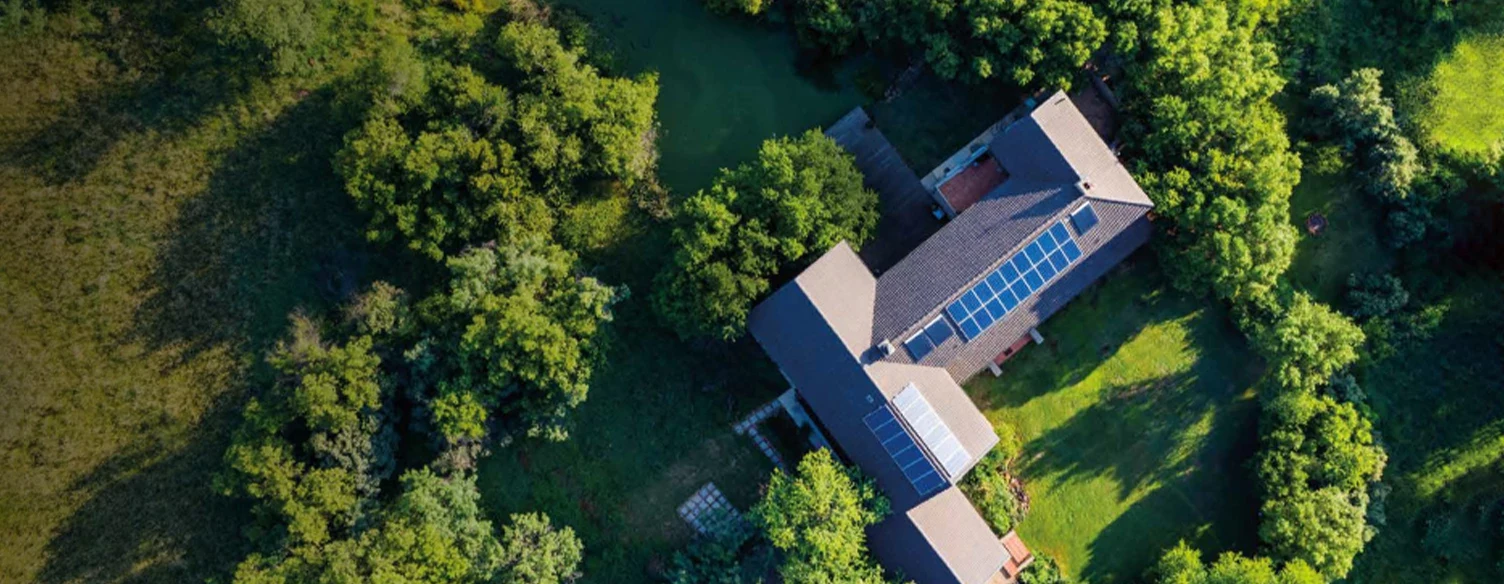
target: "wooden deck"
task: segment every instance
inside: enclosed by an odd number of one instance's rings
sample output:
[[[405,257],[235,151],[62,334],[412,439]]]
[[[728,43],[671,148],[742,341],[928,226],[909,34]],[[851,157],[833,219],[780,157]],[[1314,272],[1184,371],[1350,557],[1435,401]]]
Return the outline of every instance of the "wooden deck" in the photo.
[[[874,273],[880,274],[895,264],[941,227],[942,223],[934,218],[931,211],[936,202],[887,139],[872,123],[864,110],[858,106],[824,132],[855,156],[857,166],[864,176],[864,184],[878,193],[880,208],[880,217],[875,237],[860,249],[859,256]]]

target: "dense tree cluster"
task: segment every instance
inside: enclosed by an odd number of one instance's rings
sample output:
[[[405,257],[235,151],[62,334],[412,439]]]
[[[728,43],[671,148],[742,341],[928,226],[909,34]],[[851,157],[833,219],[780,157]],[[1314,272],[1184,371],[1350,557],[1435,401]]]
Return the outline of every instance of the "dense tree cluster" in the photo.
[[[1318,86],[1311,94],[1312,116],[1318,137],[1337,139],[1348,154],[1356,160],[1363,190],[1386,210],[1386,233],[1390,244],[1397,248],[1412,244],[1441,229],[1433,214],[1433,208],[1438,201],[1449,197],[1463,188],[1447,170],[1439,168],[1428,171],[1420,161],[1419,151],[1404,134],[1395,116],[1391,101],[1383,96],[1380,70],[1358,69],[1339,84]]]
[[[571,529],[553,527],[546,517],[536,514],[514,515],[499,535],[479,509],[479,496],[473,477],[445,478],[423,469],[403,474],[401,495],[370,519],[362,530],[345,538],[317,545],[301,545],[279,554],[254,554],[240,565],[233,580],[238,584],[285,584],[327,582],[403,582],[439,584],[564,584],[575,580],[583,548]]]
[[[1209,290],[1234,304],[1267,302],[1293,256],[1296,232],[1289,222],[1289,196],[1299,177],[1300,159],[1290,151],[1282,116],[1269,100],[1282,88],[1272,45],[1255,37],[1255,31],[1220,4],[1170,6],[1157,13],[1144,42],[1145,57],[1130,69],[1126,105],[1133,120],[1125,127],[1138,180],[1156,204],[1156,211],[1172,226],[1157,239],[1168,269],[1178,285],[1192,291]]]
[[[565,415],[585,399],[598,350],[598,332],[611,318],[610,306],[626,291],[611,288],[590,277],[576,276],[574,255],[537,235],[512,245],[473,248],[446,261],[450,274],[447,286],[419,304],[417,310],[423,337],[404,355],[414,366],[408,391],[429,412],[435,430],[448,446],[473,443],[486,437],[490,419],[528,436],[561,440],[568,435],[563,426]]]
[[[828,137],[813,129],[797,138],[787,137],[765,141],[756,160],[722,171],[711,188],[696,193],[679,205],[672,236],[676,249],[670,263],[656,278],[653,303],[661,317],[684,337],[703,337],[729,340],[742,335],[751,305],[770,289],[770,279],[800,260],[825,251],[843,240],[858,248],[873,234],[878,216],[876,193],[864,187],[852,156]]]
[[[845,54],[858,45],[902,47],[920,56],[940,77],[974,83],[998,80],[1020,87],[1070,88],[1077,71],[1108,37],[1106,21],[1091,3],[1074,0],[965,0],[961,2],[938,2],[922,0],[798,0],[794,6],[795,24],[800,38],[807,44],[836,55]]]
[[[373,241],[396,241],[437,260],[469,243],[490,240],[513,241],[525,234],[550,232],[560,209],[582,198],[577,194],[584,182],[607,180],[629,185],[648,180],[654,162],[656,78],[650,75],[633,80],[604,76],[582,60],[578,51],[564,46],[555,30],[539,23],[514,21],[504,25],[492,46],[507,69],[508,85],[497,84],[469,65],[392,50],[376,78],[401,86],[401,93],[378,92],[363,125],[348,136],[337,162],[350,196],[372,216],[368,235]]]
[[[1160,584],[1323,584],[1327,581],[1307,564],[1298,560],[1289,562],[1277,569],[1268,558],[1249,558],[1233,553],[1224,553],[1210,566],[1206,565],[1197,551],[1182,542],[1168,552],[1159,560],[1151,571],[1154,581]]]

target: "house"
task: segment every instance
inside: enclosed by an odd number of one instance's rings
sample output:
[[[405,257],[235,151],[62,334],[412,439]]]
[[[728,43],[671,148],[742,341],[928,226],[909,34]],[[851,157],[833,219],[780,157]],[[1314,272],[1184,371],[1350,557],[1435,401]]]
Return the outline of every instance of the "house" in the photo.
[[[986,584],[1010,582],[1033,559],[1015,533],[997,536],[956,485],[999,440],[991,425],[959,385],[1039,336],[1034,328],[1148,240],[1150,200],[1066,96],[1058,92],[1020,120],[1001,128],[937,185],[942,196],[971,193],[962,204],[944,203],[953,219],[878,277],[846,242],[835,246],[754,309],[749,318],[750,331],[781,370],[840,455],[872,477],[892,502],[892,514],[869,530],[869,547],[884,567],[921,584]],[[965,181],[959,188],[945,188],[953,180]]]

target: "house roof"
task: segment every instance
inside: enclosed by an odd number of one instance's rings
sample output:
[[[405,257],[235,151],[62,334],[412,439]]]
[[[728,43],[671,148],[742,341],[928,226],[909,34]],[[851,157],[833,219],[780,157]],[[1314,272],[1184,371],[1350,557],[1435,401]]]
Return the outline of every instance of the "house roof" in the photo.
[[[984,584],[1012,557],[966,497],[954,485],[999,441],[991,425],[957,384],[998,353],[992,344],[1016,340],[1021,331],[1050,315],[1147,239],[1149,200],[1064,95],[1058,94],[998,135],[990,147],[1009,175],[993,192],[949,223],[880,277],[875,277],[847,243],[837,245],[753,309],[747,327],[799,392],[843,455],[876,481],[892,503],[893,515],[869,530],[871,549],[884,565],[921,584]],[[963,342],[957,335],[947,340],[916,365],[900,344],[904,338],[1035,236],[1076,209],[1083,199],[1090,199],[1100,219],[1098,226],[1077,236],[1083,256],[982,336]],[[890,403],[909,387],[916,387],[970,458],[964,465],[937,490],[921,495],[863,418]],[[895,350],[887,355],[878,345],[890,338]],[[916,422],[902,416],[903,425],[917,434]],[[939,458],[924,448],[927,459]]]

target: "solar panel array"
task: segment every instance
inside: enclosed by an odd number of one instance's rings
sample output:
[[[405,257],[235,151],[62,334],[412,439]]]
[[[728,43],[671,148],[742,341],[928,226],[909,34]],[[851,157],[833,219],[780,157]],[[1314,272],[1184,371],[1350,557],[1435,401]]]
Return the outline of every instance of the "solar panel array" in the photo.
[[[917,387],[911,383],[894,398],[893,402],[902,417],[919,437],[919,439],[946,471],[948,477],[953,480],[960,476],[972,459],[955,435],[941,418]]]
[[[966,341],[974,339],[1001,319],[1082,257],[1082,252],[1062,220],[1055,224],[1029,243],[1020,251],[947,307],[946,312],[957,325]]]
[[[954,331],[948,323],[942,318],[937,318],[922,330],[911,337],[904,343],[916,363],[921,360],[940,344],[954,336]]]
[[[891,408],[886,404],[864,417],[864,422],[882,444],[886,452],[891,456],[906,478],[922,497],[944,487],[947,483],[921,449],[905,427],[899,422]]]

